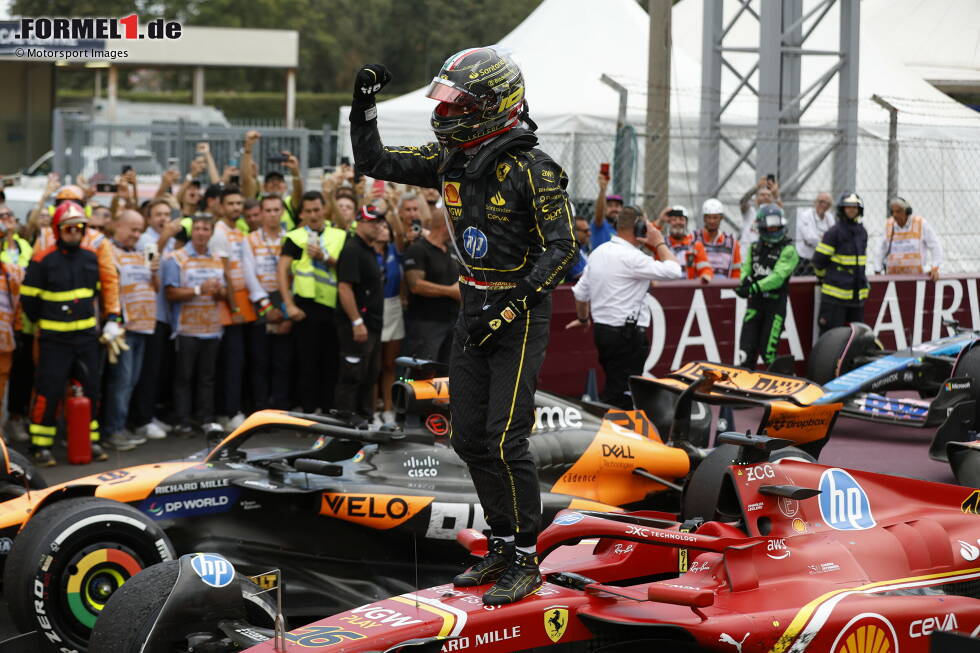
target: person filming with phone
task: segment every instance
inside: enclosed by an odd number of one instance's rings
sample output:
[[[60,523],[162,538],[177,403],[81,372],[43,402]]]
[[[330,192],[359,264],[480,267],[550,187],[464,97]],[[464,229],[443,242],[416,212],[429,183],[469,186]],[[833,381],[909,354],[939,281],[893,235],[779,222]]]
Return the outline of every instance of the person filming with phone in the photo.
[[[644,302],[652,281],[682,278],[682,268],[670,247],[666,244],[663,234],[651,224],[637,207],[627,205],[620,213],[615,236],[592,251],[584,272],[574,287],[577,317],[566,325],[566,329],[587,328],[590,322],[594,323],[594,340],[606,379],[600,398],[603,402],[625,409],[633,408],[628,382],[629,376],[642,373],[648,345],[646,330],[650,323],[650,314]],[[654,254],[649,256],[638,248],[643,245]]]

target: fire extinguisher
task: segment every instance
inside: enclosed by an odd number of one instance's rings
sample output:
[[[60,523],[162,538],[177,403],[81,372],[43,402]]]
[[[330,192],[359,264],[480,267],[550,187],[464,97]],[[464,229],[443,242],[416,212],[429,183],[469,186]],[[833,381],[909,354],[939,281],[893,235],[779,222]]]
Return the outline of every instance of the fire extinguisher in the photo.
[[[91,403],[89,398],[83,395],[82,387],[78,382],[72,381],[70,395],[66,400],[65,411],[67,426],[67,456],[70,464],[87,464],[91,462],[92,457],[90,435],[91,413]]]

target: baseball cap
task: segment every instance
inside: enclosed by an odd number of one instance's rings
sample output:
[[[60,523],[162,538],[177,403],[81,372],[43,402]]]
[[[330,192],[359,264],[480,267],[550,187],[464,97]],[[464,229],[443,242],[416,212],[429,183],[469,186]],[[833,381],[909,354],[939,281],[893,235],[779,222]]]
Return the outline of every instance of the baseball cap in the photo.
[[[368,206],[363,206],[355,216],[357,220],[364,221],[375,221],[382,220],[383,216],[372,207]]]
[[[622,196],[613,194],[615,195],[607,195],[606,200],[608,202],[612,201],[617,202],[621,203],[619,204],[624,204],[624,200],[623,200]]]

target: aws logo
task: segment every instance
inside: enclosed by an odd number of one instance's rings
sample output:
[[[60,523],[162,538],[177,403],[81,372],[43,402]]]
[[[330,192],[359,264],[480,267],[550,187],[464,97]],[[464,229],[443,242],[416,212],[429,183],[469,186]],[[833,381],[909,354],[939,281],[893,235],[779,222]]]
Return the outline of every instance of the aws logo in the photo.
[[[359,524],[379,530],[390,529],[403,523],[428,506],[434,497],[403,496],[376,494],[354,494],[325,492],[322,496],[320,514]]]

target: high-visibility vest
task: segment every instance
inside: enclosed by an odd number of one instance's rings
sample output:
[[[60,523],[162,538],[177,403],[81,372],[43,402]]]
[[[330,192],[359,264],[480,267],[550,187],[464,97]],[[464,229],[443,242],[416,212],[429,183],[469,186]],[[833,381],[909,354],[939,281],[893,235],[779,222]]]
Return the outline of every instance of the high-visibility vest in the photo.
[[[668,235],[666,243],[675,255],[680,265],[685,269],[685,273],[688,279],[693,279],[703,276],[711,277],[713,273],[712,267],[702,244],[694,239],[692,235],[688,234],[680,240]]]
[[[20,284],[24,276],[24,269],[16,263],[0,262],[0,308],[0,352],[11,352],[15,349],[14,336],[14,321],[18,305]]]
[[[324,262],[314,261],[309,255],[306,248],[308,237],[314,232],[306,227],[301,227],[287,233],[286,237],[302,250],[303,254],[299,260],[294,260],[291,265],[291,271],[293,275],[293,284],[292,291],[295,296],[306,298],[328,307],[335,308],[337,300],[337,279],[335,270]],[[347,236],[345,231],[327,225],[320,235],[321,248],[335,260],[339,257]]]
[[[215,223],[214,234],[224,233],[229,246],[229,275],[231,286],[228,290],[230,302],[221,302],[222,323],[228,325],[238,322],[253,322],[257,318],[249,296],[245,281],[243,260],[246,235],[234,227],[229,227],[224,220]],[[228,304],[233,303],[238,309],[238,314],[234,320]]]
[[[740,274],[740,261],[735,260],[736,239],[729,233],[719,233],[717,238],[713,242],[709,242],[705,237],[703,230],[699,229],[693,233],[695,242],[701,242],[706,252],[708,260],[715,274],[724,277],[738,278]]]
[[[28,242],[17,234],[13,234],[12,239],[13,248],[8,247],[4,247],[2,253],[0,253],[0,261],[13,264],[26,269],[33,254],[33,249]]]
[[[120,280],[120,302],[126,331],[151,335],[154,331],[156,318],[156,297],[152,282],[152,274],[142,253],[134,250],[128,251],[113,243],[112,249]]]
[[[281,231],[277,237],[267,240],[265,230],[261,228],[248,235],[248,240],[252,250],[255,261],[255,270],[257,279],[264,290],[270,293],[277,290],[277,265],[285,232]]]
[[[923,246],[923,217],[914,214],[906,224],[906,229],[896,229],[895,218],[889,217],[886,223],[885,238],[888,243],[886,262],[885,260],[887,274],[921,274],[923,270],[924,257]]]
[[[200,295],[181,303],[175,331],[180,335],[203,337],[219,335],[222,331],[221,315],[218,304],[224,302],[212,296]],[[200,285],[209,279],[216,279],[224,283],[224,268],[221,260],[208,254],[191,256],[187,249],[194,246],[190,244],[176,251],[172,255],[180,270],[180,287],[191,288]]]

